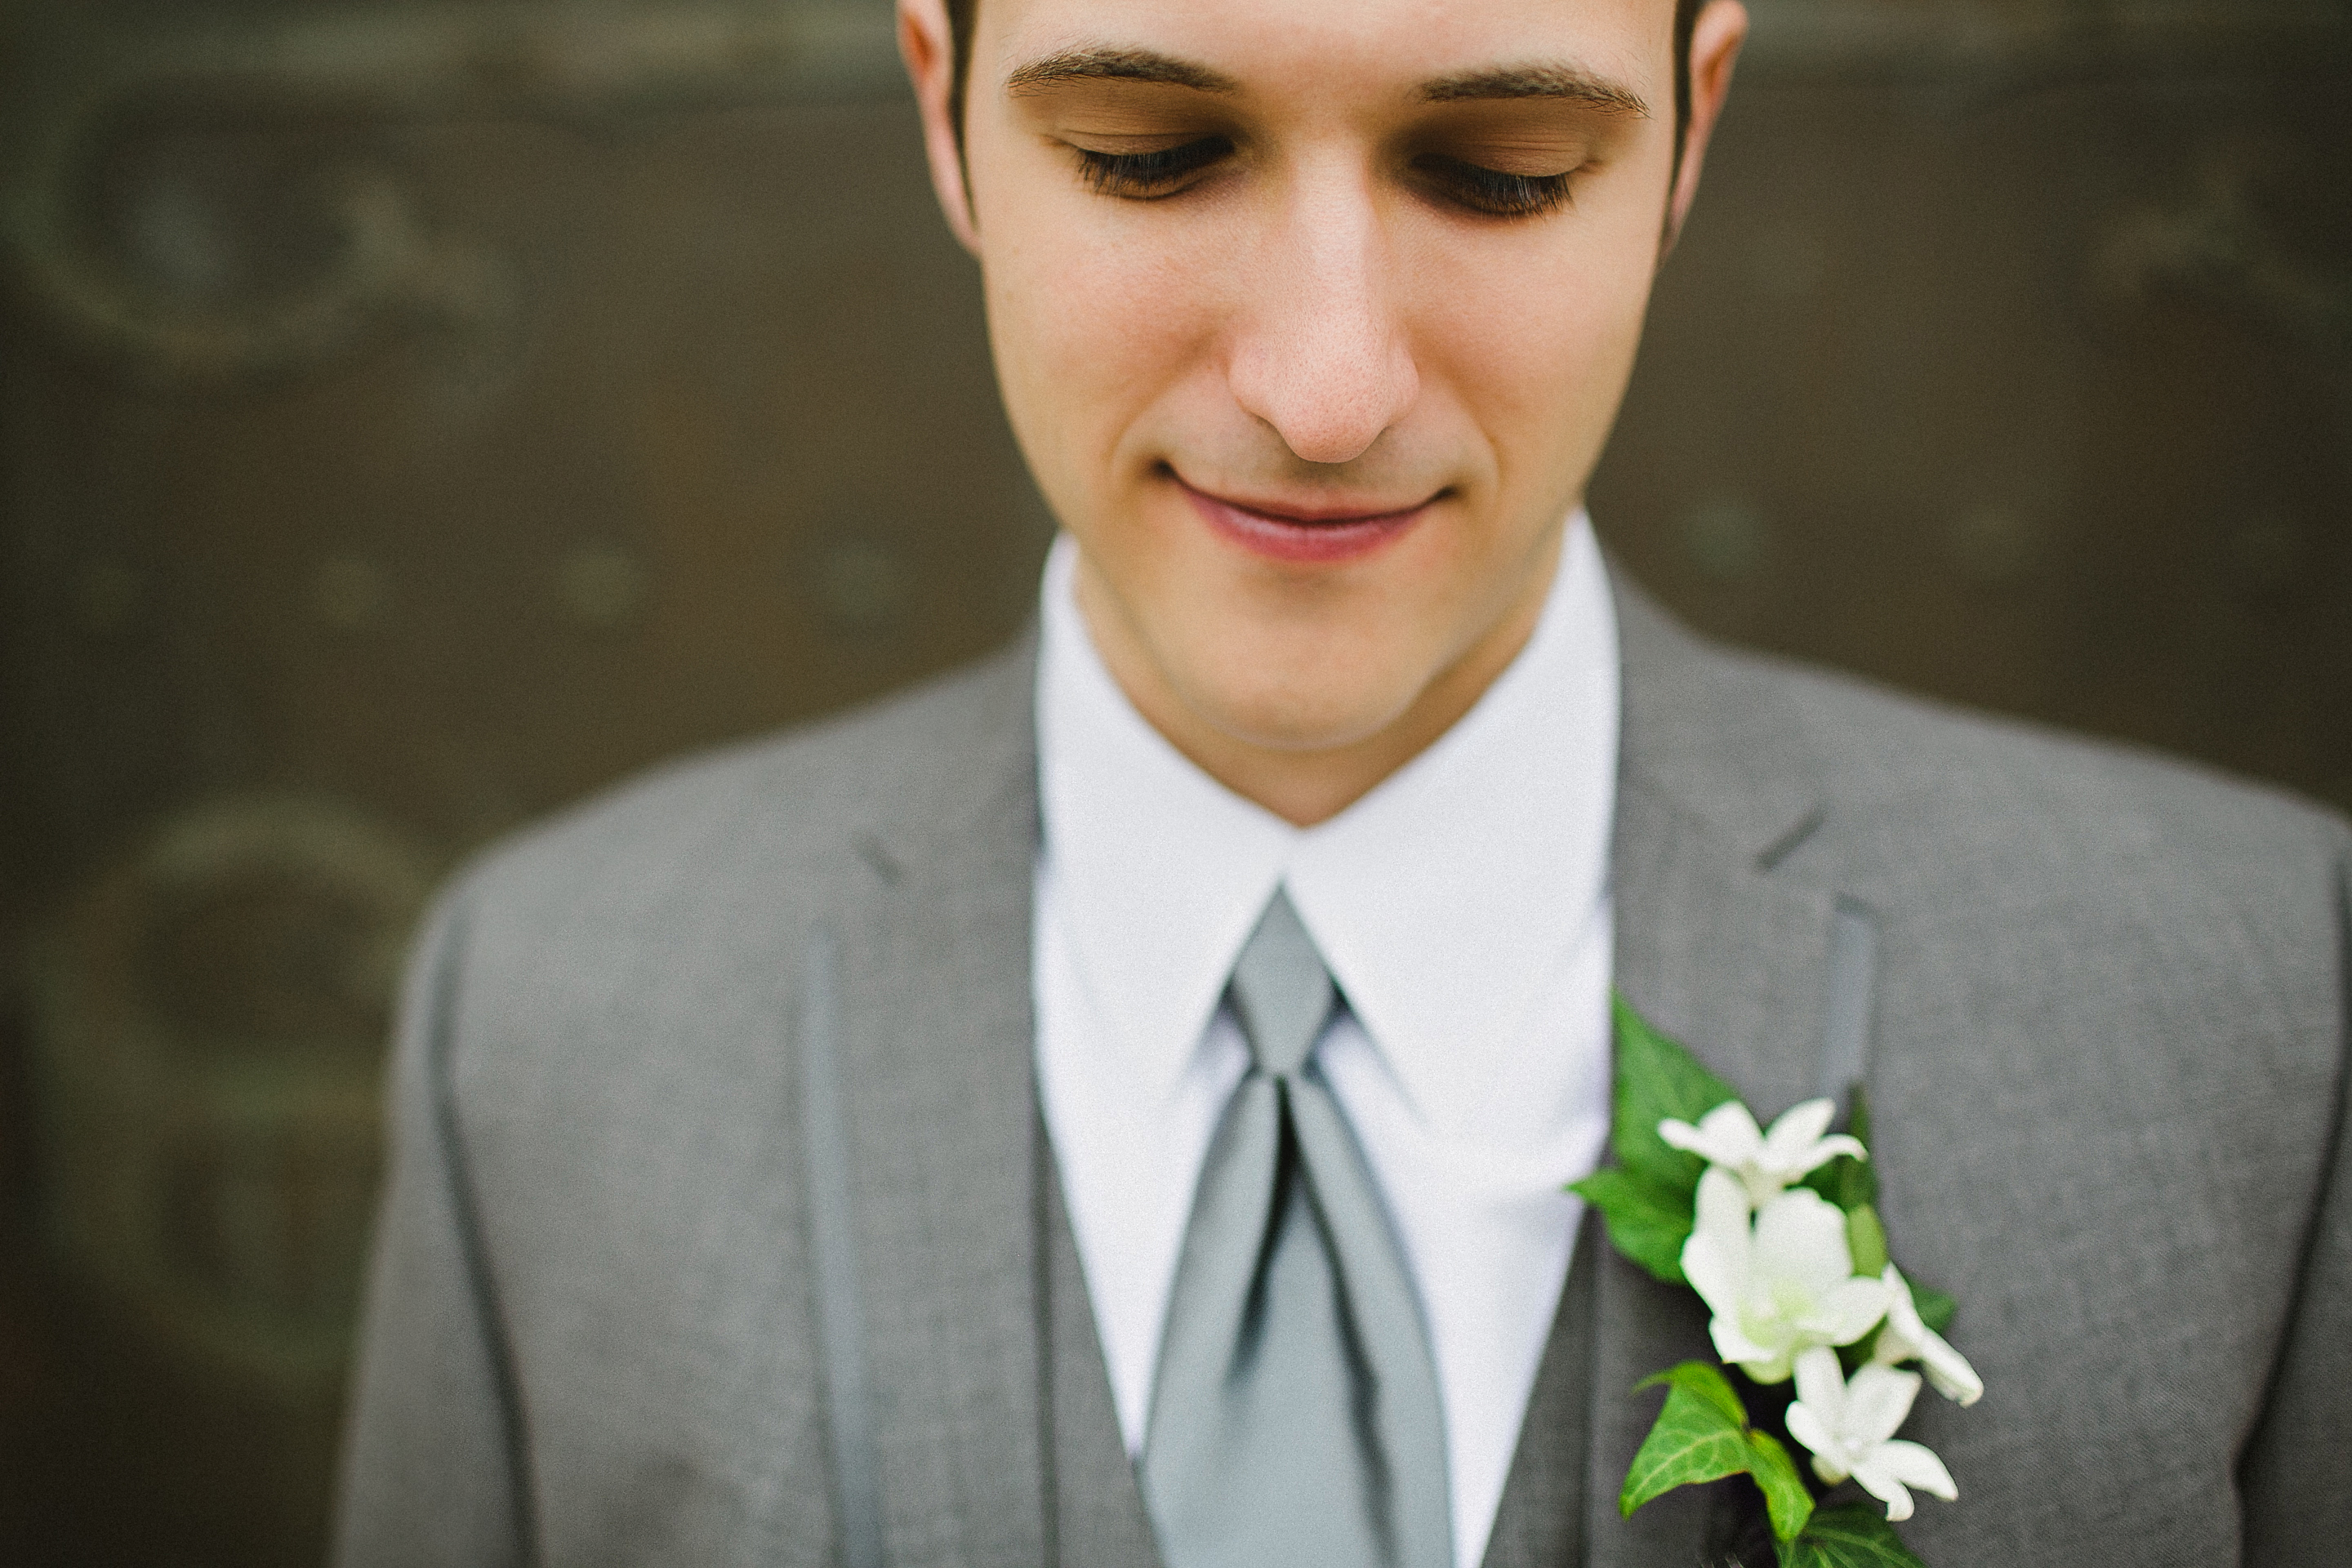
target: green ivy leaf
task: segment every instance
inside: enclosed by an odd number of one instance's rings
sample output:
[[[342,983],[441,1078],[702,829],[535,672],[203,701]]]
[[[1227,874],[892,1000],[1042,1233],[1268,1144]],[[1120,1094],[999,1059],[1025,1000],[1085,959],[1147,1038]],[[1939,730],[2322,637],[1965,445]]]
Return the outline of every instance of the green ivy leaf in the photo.
[[[1738,1426],[1745,1428],[1748,1420],[1743,1400],[1718,1366],[1693,1360],[1644,1379],[1635,1388],[1660,1386],[1685,1390],[1703,1399]]]
[[[1855,1274],[1875,1278],[1884,1273],[1889,1260],[1885,1231],[1874,1208],[1865,1204],[1849,1210],[1846,1216],[1847,1237]]]
[[[1789,1541],[1803,1531],[1815,1510],[1814,1500],[1787,1447],[1769,1433],[1750,1429],[1747,1436],[1752,1453],[1749,1472],[1764,1494],[1776,1540]]]
[[[1664,1406],[1635,1458],[1620,1497],[1622,1512],[1629,1515],[1643,1504],[1680,1486],[1707,1482],[1743,1473],[1750,1476],[1763,1492],[1776,1538],[1784,1541],[1801,1532],[1813,1510],[1813,1500],[1787,1448],[1769,1434],[1752,1429],[1741,1398],[1718,1366],[1688,1361],[1643,1381],[1640,1387],[1665,1384],[1669,1390]]]
[[[1685,1284],[1679,1260],[1682,1249],[1693,1228],[1692,1199],[1652,1184],[1621,1167],[1610,1167],[1571,1185],[1570,1190],[1582,1195],[1601,1212],[1612,1242],[1620,1252],[1666,1284]]]
[[[1676,1195],[1687,1207],[1706,1163],[1698,1155],[1670,1147],[1657,1134],[1661,1121],[1676,1119],[1696,1124],[1706,1112],[1738,1098],[1736,1091],[1699,1063],[1685,1047],[1653,1028],[1619,994],[1612,994],[1616,1041],[1612,1148],[1620,1164],[1652,1185]]]
[[[1663,1409],[1634,1458],[1620,1495],[1621,1512],[1625,1515],[1670,1490],[1748,1471],[1754,1450],[1749,1443],[1744,1405],[1719,1370],[1704,1363],[1689,1362],[1643,1381],[1643,1387],[1666,1383],[1669,1391]]]
[[[1780,1568],[1927,1568],[1923,1562],[1904,1544],[1877,1508],[1866,1505],[1851,1505],[1818,1510],[1794,1540],[1775,1542]]]

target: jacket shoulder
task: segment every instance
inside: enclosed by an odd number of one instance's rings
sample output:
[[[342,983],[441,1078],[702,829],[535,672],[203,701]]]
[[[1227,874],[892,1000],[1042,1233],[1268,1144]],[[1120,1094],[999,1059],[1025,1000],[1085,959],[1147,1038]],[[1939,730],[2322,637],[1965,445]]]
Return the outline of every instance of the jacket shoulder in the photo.
[[[2283,790],[2153,752],[1897,693],[1852,676],[1717,649],[1726,679],[1794,731],[1817,775],[1822,826],[1790,856],[1790,870],[1845,888],[1887,914],[1943,931],[1989,960],[2018,945],[2053,944],[2079,962],[2129,953],[2141,965],[2263,1007],[2290,994],[2322,1014],[2340,1005],[2347,880],[2352,880],[2352,826],[2338,814]]]
[[[1896,691],[1853,675],[1718,643],[1683,626],[1628,580],[1616,583],[1625,669],[1628,743],[1654,777],[1666,778],[1704,817],[1780,838],[1788,813],[1814,813],[1830,832],[1798,837],[1814,856],[1843,840],[1876,838],[1885,864],[2011,867],[2025,878],[2092,867],[2221,862],[2247,874],[2305,877],[2343,858],[2352,836],[2343,816],[2283,791],[2130,744],[2089,738]]]
[[[2352,829],[2340,815],[2282,788],[2232,776],[2211,767],[2131,744],[2081,736],[2025,721],[1980,713],[1885,689],[1853,676],[1758,658],[1804,729],[1833,810],[1886,819],[1942,840],[2010,859],[2082,855],[2214,861],[2258,873],[2319,870],[2344,855]]]
[[[805,881],[866,844],[950,833],[996,790],[1015,786],[1030,773],[1034,646],[1027,637],[983,659],[842,714],[656,765],[486,848],[452,883],[454,900],[556,910],[618,900],[651,910],[670,900],[699,900],[743,879]]]

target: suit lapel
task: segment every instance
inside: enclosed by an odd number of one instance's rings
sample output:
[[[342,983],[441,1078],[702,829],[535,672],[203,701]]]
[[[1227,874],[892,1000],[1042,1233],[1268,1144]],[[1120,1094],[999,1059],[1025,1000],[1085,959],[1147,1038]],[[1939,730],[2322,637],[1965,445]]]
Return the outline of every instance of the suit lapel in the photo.
[[[1031,1567],[1046,1560],[1043,1510],[1030,973],[1031,878],[1036,823],[1027,658],[1013,658],[991,673],[969,710],[970,730],[908,764],[918,781],[876,780],[877,794],[901,798],[859,844],[841,898],[841,1023],[851,1205],[859,1268],[887,1561],[894,1564]]]
[[[1618,606],[1623,659],[1624,716],[1612,863],[1617,988],[1638,1011],[1690,1048],[1766,1119],[1813,1093],[1820,1068],[1835,893],[1775,870],[1821,823],[1821,792],[1788,700],[1762,671],[1713,654],[1648,604],[1619,576]],[[1662,1396],[1633,1388],[1641,1379],[1687,1358],[1711,1359],[1704,1309],[1686,1289],[1664,1287],[1612,1253],[1598,1271],[1593,1351],[1591,1449],[1587,1501],[1589,1562],[1598,1568],[1683,1568],[1710,1549],[1710,1501],[1702,1489],[1685,1489],[1622,1520],[1615,1499]]]

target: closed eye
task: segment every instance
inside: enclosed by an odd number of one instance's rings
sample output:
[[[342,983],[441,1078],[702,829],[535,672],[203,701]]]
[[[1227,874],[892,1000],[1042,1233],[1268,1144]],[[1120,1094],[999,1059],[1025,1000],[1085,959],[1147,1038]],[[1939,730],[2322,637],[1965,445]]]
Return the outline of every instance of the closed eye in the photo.
[[[1178,194],[1191,183],[1192,177],[1224,159],[1234,150],[1229,138],[1219,134],[1165,149],[1134,153],[1113,153],[1076,147],[1083,176],[1090,190],[1129,200],[1155,200]]]
[[[1509,218],[1535,216],[1559,210],[1571,205],[1570,181],[1574,171],[1545,174],[1528,174],[1499,171],[1441,154],[1426,154],[1413,160],[1412,168],[1428,188],[1444,200],[1481,215]]]

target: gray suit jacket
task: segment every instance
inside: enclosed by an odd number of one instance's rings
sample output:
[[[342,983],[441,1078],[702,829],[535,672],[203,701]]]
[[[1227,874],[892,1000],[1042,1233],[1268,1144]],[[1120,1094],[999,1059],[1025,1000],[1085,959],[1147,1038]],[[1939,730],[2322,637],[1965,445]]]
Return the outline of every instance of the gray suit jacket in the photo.
[[[1031,1070],[1029,907],[1036,821],[1029,650],[1020,647],[961,675],[847,719],[667,770],[490,855],[447,894],[418,950],[395,1062],[392,1182],[380,1231],[337,1528],[347,1564],[1152,1564],[1035,1106]],[[1990,1389],[1969,1412],[1925,1397],[1908,1430],[1944,1456],[1964,1489],[1956,1505],[1926,1500],[1906,1536],[1936,1566],[2352,1562],[2352,1157],[2346,1151],[2348,834],[2336,817],[2186,769],[1969,718],[1705,644],[1622,590],[1625,721],[1614,862],[1619,987],[1766,1112],[1864,1077],[1896,1255],[1962,1302],[1953,1333]],[[1621,1263],[1588,1231],[1535,1396],[1487,1562],[1685,1568],[1717,1549],[1730,1481],[1619,1518],[1613,1498],[1660,1396],[1633,1384],[1707,1347],[1696,1302]]]

